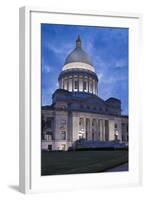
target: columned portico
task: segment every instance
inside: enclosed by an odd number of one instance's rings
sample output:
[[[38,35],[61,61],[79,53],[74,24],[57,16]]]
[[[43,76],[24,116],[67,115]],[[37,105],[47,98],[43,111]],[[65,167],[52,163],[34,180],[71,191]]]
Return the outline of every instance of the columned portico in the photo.
[[[83,138],[87,140],[98,141],[96,140],[104,141],[108,141],[109,139],[109,121],[104,119],[100,119],[93,117],[90,118],[86,117],[82,117],[82,116],[78,118],[79,122],[78,120],[79,125],[78,134],[79,139]]]

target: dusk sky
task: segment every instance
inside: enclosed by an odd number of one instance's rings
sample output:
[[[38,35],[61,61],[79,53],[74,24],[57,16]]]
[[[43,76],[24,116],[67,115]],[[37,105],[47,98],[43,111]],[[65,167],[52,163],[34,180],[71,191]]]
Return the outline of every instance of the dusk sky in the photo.
[[[41,47],[42,77],[42,105],[46,105],[51,104],[52,100],[52,95],[54,91],[58,88],[58,77],[63,67],[66,58],[70,52],[74,49],[76,44],[75,41],[79,34],[82,42],[82,46],[91,59],[96,72],[99,79],[98,88],[98,96],[105,100],[111,97],[114,97],[120,99],[122,103],[122,114],[128,114],[128,29],[124,28],[114,28],[96,27],[84,26],[64,25],[42,24],[41,27]]]

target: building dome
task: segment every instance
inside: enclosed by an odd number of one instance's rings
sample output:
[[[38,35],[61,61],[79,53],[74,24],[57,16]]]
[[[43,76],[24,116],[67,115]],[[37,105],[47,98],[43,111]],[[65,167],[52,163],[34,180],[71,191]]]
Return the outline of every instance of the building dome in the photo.
[[[74,50],[69,54],[65,60],[65,62],[62,70],[64,71],[65,70],[79,69],[93,71],[91,72],[95,72],[95,70],[90,59],[88,55],[82,48],[81,44],[81,40],[79,36],[78,37],[76,41],[76,46]]]
[[[80,37],[78,36],[77,40],[76,41],[76,46],[74,50],[70,53],[66,59],[61,73],[60,74],[58,79],[59,83],[59,87],[60,89],[64,89],[70,92],[76,92],[89,93],[97,95],[97,90],[98,78],[95,72],[95,70],[86,52],[82,49]]]
[[[81,45],[81,41],[79,35],[76,41],[76,47],[67,57],[65,61],[64,65],[75,62],[79,62],[84,63],[91,65],[92,65],[92,63],[89,57],[86,52],[82,49]]]

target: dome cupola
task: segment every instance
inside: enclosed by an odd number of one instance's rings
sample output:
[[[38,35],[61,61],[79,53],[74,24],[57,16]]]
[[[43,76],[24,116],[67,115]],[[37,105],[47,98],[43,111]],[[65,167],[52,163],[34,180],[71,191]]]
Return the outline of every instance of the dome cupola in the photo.
[[[82,49],[80,36],[79,35],[76,41],[76,47],[67,57],[65,61],[64,65],[71,63],[78,62],[85,63],[91,65],[92,65],[92,63],[89,57],[86,52]]]

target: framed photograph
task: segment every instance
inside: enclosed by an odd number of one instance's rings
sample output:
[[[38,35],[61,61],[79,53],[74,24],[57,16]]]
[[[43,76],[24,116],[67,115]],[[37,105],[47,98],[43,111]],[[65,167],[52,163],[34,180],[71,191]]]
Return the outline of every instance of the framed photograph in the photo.
[[[20,191],[24,193],[71,190],[72,189],[96,189],[102,187],[110,187],[140,185],[142,176],[141,139],[142,132],[141,127],[141,117],[139,105],[141,104],[140,84],[141,66],[141,15],[137,14],[129,14],[104,12],[62,11],[52,11],[48,9],[22,7],[20,10]]]

